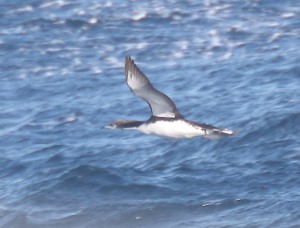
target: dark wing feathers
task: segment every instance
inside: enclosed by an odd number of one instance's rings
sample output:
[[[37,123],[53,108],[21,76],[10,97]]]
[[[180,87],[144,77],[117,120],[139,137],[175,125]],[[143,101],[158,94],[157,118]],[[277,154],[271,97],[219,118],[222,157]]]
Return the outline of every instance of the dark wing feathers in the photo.
[[[136,65],[130,57],[126,57],[125,62],[125,70],[126,80],[129,87],[135,96],[141,98],[146,101],[149,105],[151,109],[153,116],[162,117],[173,118],[182,117],[172,100],[166,95],[157,90],[153,87],[148,79]]]

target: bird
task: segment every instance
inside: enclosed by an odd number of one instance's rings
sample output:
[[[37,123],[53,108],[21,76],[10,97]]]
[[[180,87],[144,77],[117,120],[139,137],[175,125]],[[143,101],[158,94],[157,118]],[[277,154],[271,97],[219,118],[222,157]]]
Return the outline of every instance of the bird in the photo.
[[[151,110],[152,115],[147,121],[125,120],[121,120],[115,121],[107,125],[106,128],[124,130],[136,130],[146,134],[156,135],[162,137],[178,139],[187,139],[197,137],[203,137],[209,139],[220,139],[229,136],[233,136],[237,134],[237,132],[231,130],[218,128],[211,125],[196,122],[185,119],[181,113],[179,112],[174,103],[167,95],[154,88],[144,73],[140,70],[131,57],[127,56],[125,59],[125,69],[126,81],[132,93],[137,97],[142,99],[147,102]]]

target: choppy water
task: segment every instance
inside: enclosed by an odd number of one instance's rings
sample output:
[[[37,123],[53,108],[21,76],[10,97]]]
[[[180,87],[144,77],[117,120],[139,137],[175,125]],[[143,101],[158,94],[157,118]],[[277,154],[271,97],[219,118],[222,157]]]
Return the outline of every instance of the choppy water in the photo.
[[[0,0],[0,227],[165,227],[300,227],[300,5],[299,1],[247,0],[164,1],[82,0],[71,1],[61,0],[16,0],[8,1]],[[150,113],[146,103],[135,98],[130,92],[124,80],[124,58],[127,54],[132,56],[154,85],[172,98],[183,115],[190,119],[240,131],[238,136],[218,141],[210,141],[202,138],[178,141],[143,135],[137,132],[115,131],[102,128],[106,124],[117,119],[147,119]]]

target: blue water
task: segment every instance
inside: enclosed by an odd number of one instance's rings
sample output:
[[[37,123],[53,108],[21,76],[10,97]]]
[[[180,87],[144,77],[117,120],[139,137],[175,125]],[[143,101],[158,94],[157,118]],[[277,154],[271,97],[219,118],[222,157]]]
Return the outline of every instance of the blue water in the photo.
[[[204,0],[168,1],[78,0],[25,0],[0,0],[0,227],[84,227],[161,228],[232,227],[300,227],[300,2],[292,0],[277,1],[271,0]],[[150,79],[153,85],[171,97],[182,114],[191,120],[239,131],[240,135],[216,141],[200,138],[179,141],[144,135],[134,131],[113,131],[102,127],[117,119],[145,120],[151,115],[147,104],[132,95],[124,80],[124,56],[131,56]]]

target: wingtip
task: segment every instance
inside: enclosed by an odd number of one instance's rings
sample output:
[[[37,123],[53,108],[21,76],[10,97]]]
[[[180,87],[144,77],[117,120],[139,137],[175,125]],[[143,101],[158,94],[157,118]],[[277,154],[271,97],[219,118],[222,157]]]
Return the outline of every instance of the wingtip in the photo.
[[[130,56],[126,56],[125,59],[125,70],[126,80],[128,77],[128,73],[130,70],[133,71],[137,71],[142,74],[136,65],[134,61]]]
[[[126,80],[128,76],[128,71],[130,66],[132,62],[132,60],[130,56],[126,56],[125,59],[125,70]]]
[[[125,59],[125,63],[129,62],[133,62],[132,58],[130,56],[126,56]]]
[[[130,56],[126,56],[125,59],[125,69],[129,67],[133,62],[134,64],[134,62]]]

